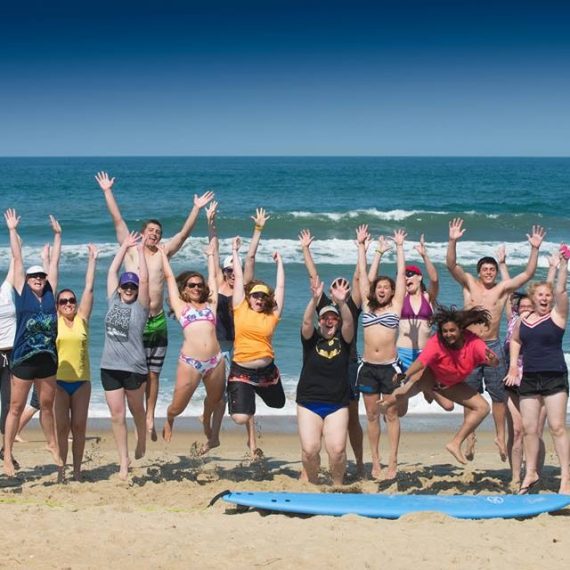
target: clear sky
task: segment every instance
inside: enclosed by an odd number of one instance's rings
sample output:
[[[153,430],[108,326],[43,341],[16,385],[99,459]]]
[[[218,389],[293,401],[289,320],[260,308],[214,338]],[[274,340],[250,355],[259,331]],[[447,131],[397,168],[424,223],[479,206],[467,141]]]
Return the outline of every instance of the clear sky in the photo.
[[[0,11],[0,156],[147,155],[495,155],[570,156],[570,9],[567,2],[547,0],[532,3],[479,0],[386,0],[349,2],[298,0],[162,0],[37,1],[3,2]]]

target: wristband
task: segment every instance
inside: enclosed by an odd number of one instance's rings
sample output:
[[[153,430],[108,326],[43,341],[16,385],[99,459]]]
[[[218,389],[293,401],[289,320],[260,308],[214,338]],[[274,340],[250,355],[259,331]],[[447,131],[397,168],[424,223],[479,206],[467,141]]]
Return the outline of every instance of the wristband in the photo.
[[[383,255],[383,252],[381,250],[377,249],[376,248],[376,253],[380,255]]]
[[[257,225],[259,224],[255,224],[255,228],[254,226],[255,231],[257,231],[261,232],[263,230],[263,226]]]

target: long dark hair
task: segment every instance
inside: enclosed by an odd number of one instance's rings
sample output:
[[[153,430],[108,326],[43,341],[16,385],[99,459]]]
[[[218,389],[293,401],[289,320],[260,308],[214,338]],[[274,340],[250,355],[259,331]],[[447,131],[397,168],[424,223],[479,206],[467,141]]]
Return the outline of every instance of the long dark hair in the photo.
[[[371,282],[367,299],[369,308],[372,312],[384,306],[377,301],[375,292],[377,285],[380,281],[385,281],[389,282],[392,290],[392,296],[391,301],[395,293],[396,286],[395,281],[391,278],[387,276],[378,276]]]
[[[264,282],[259,280],[253,280],[246,285],[245,284],[244,290],[245,296],[249,301],[250,293],[254,286],[258,285],[262,285],[266,287],[269,291],[267,300],[266,301],[264,309],[260,312],[267,314],[272,314],[277,305],[274,294],[274,289]]]
[[[197,302],[204,303],[210,300],[210,290],[204,277],[201,273],[194,271],[185,271],[176,276],[176,281],[180,299],[187,303],[192,302],[186,293],[186,284],[189,279],[193,277],[199,277],[202,281],[204,285],[203,289],[201,291],[201,295]]]
[[[490,312],[482,307],[478,306],[468,309],[461,310],[453,305],[449,307],[438,305],[435,313],[430,320],[430,324],[436,327],[438,336],[443,341],[442,329],[444,324],[451,322],[455,323],[461,331],[474,324],[478,324],[489,325],[491,321],[491,316]]]

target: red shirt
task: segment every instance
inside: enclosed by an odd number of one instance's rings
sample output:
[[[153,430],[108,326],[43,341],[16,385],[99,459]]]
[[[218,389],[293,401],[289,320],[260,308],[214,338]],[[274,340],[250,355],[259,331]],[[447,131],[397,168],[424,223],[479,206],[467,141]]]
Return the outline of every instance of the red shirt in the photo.
[[[438,382],[446,386],[451,386],[463,382],[472,371],[476,367],[487,362],[486,352],[487,346],[485,342],[472,332],[465,330],[464,335],[464,345],[458,349],[450,348],[441,342],[437,334],[430,338],[418,358],[426,366],[430,368]]]

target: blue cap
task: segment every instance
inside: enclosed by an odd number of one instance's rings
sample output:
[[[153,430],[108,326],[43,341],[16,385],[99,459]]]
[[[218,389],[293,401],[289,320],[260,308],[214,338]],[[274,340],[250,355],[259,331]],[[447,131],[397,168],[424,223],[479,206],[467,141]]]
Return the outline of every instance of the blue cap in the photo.
[[[120,276],[119,283],[120,288],[126,284],[133,284],[137,286],[138,288],[139,284],[139,278],[137,274],[132,272],[125,272]]]

